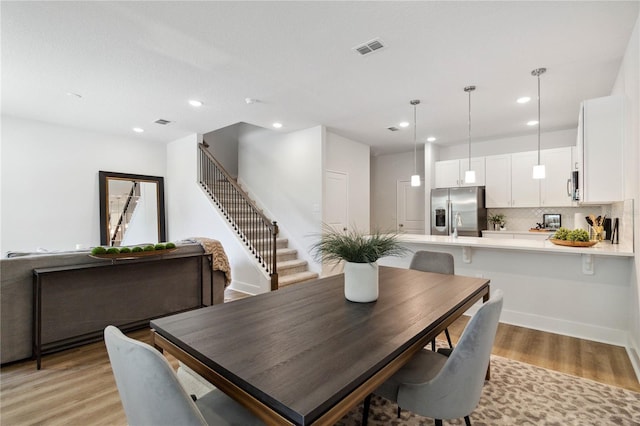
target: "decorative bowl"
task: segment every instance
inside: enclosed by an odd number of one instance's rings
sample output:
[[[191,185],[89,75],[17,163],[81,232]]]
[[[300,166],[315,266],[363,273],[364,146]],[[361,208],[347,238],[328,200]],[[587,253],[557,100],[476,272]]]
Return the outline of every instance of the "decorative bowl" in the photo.
[[[591,247],[598,243],[598,241],[571,241],[565,240],[551,239],[550,237],[549,241],[550,241],[554,244],[563,246],[578,247]]]

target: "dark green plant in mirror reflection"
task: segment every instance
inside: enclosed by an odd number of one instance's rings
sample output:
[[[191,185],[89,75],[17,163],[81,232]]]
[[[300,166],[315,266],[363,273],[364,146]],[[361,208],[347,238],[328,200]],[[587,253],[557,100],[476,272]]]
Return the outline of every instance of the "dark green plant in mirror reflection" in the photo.
[[[398,234],[391,232],[383,232],[376,230],[367,234],[357,231],[337,231],[328,225],[324,225],[324,229],[319,241],[310,248],[317,261],[333,263],[343,260],[348,262],[357,263],[371,263],[376,262],[379,258],[387,256],[400,256],[410,251],[401,245],[398,240]]]

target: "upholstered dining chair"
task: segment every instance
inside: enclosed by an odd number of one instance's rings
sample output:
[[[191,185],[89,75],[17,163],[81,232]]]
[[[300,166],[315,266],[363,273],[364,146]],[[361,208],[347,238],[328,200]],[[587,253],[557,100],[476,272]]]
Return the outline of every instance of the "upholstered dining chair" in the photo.
[[[454,260],[453,255],[446,253],[427,251],[422,250],[415,253],[408,268],[425,272],[430,272],[453,275],[454,273]],[[452,349],[453,347],[448,328],[445,328],[445,335],[450,348]],[[436,342],[435,339],[431,342],[433,351],[436,351]]]
[[[469,322],[455,348],[449,357],[436,352],[424,349],[417,353],[413,358],[377,389],[374,393],[387,399],[398,403],[398,406],[423,416],[434,418],[436,426],[442,426],[442,419],[450,419],[464,417],[467,426],[471,425],[469,416],[479,403],[503,303],[503,292],[496,290],[490,300],[479,309]],[[366,426],[371,394],[365,399],[362,424]]]
[[[149,345],[127,337],[117,327],[109,326],[104,329],[105,342],[117,386],[128,422],[131,426],[146,425],[259,425],[264,424],[232,399],[217,389],[206,394],[194,402],[180,384],[171,366],[163,355]]]

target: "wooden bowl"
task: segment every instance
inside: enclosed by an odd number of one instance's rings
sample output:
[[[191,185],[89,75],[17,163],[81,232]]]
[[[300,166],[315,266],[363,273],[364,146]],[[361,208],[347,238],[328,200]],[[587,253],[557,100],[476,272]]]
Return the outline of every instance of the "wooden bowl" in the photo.
[[[549,241],[550,241],[554,244],[563,246],[578,247],[591,247],[597,244],[599,242],[597,241],[572,241],[553,239],[550,238]]]

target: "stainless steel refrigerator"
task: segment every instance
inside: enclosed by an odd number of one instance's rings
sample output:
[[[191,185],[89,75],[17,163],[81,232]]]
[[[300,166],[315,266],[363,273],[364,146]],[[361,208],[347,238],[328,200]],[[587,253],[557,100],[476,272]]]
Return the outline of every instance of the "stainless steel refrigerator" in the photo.
[[[431,191],[431,235],[452,235],[456,226],[459,236],[471,236],[482,237],[482,230],[487,230],[487,211],[485,207],[485,186],[479,186],[477,187],[468,187],[433,189]]]

